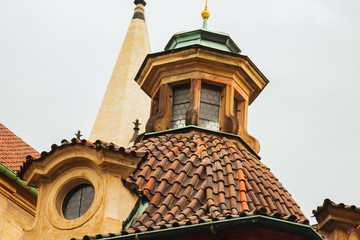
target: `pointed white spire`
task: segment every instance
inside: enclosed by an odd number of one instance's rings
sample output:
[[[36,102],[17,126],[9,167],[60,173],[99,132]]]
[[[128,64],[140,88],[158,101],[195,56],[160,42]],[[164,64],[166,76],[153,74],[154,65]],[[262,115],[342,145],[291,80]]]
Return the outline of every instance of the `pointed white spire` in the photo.
[[[144,15],[144,7],[146,4],[144,0],[135,0],[136,7],[134,13],[114,69],[99,111],[89,139],[91,141],[95,141],[98,139],[114,143],[121,146],[128,146],[133,135],[134,121],[139,118],[141,124],[140,132],[144,132],[144,127],[149,117],[150,107],[150,99],[140,88],[134,80],[135,76],[147,54],[151,52],[147,28]]]

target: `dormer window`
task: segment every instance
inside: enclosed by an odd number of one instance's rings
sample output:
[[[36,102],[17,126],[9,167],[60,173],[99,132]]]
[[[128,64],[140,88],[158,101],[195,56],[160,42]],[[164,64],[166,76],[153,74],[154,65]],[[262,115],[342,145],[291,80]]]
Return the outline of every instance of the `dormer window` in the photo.
[[[213,130],[219,130],[219,124],[220,104],[220,94],[221,90],[219,87],[211,86],[213,85],[202,84],[201,91],[200,105],[199,126],[202,127]]]

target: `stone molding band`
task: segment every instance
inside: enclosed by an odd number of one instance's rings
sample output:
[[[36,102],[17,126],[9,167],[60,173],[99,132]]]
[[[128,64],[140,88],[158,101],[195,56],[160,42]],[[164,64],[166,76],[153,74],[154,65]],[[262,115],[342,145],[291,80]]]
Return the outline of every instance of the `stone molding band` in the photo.
[[[133,18],[131,19],[141,19],[145,21],[145,18],[144,13],[140,12],[134,12]]]

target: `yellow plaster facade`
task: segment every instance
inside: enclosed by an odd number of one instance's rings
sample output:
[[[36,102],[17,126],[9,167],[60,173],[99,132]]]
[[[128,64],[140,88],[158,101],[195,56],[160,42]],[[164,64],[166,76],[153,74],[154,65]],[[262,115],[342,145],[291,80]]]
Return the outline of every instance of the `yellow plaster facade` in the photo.
[[[36,202],[36,198],[21,187],[8,178],[2,174],[0,174],[0,239],[5,240],[18,240],[22,238],[23,233],[24,229],[31,227],[34,221],[35,210]]]
[[[62,147],[43,159],[34,161],[24,174],[24,178],[28,183],[28,185],[39,188],[38,203],[36,209],[36,216],[35,221],[32,227],[26,229],[22,239],[27,240],[82,238],[84,235],[113,232],[120,232],[123,224],[138,199],[138,196],[125,187],[122,180],[129,176],[133,172],[140,161],[141,157],[107,149],[97,149],[87,146],[78,144]],[[94,199],[89,209],[81,216],[70,221],[63,216],[62,205],[66,195],[71,189],[83,183],[91,184],[95,190]]]
[[[140,132],[144,132],[145,124],[149,117],[150,107],[150,99],[140,88],[134,80],[136,74],[147,54],[151,51],[146,23],[144,19],[138,18],[133,18],[129,27],[118,58],[96,119],[89,139],[91,141],[101,140],[114,143],[120,146],[128,146],[132,137],[134,130],[134,126],[133,122],[138,118],[140,122]],[[144,14],[144,9],[142,4],[137,4],[135,10],[135,14]]]

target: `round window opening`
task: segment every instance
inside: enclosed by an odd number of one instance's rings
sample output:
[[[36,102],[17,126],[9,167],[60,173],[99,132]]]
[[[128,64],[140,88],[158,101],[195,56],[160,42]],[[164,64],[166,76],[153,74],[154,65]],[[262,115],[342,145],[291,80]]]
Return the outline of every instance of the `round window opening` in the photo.
[[[75,187],[68,192],[65,197],[63,201],[62,207],[62,211],[63,215],[66,219],[71,220],[81,217],[90,207],[94,199],[95,192],[94,188],[91,184],[85,183],[87,184],[81,184]]]

